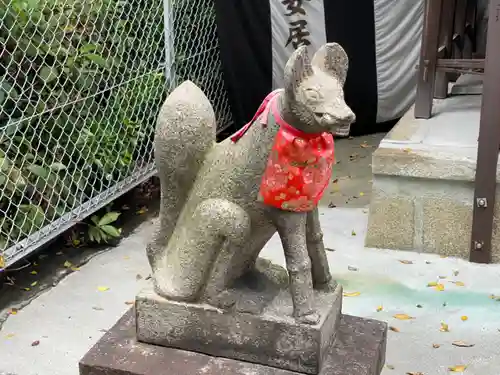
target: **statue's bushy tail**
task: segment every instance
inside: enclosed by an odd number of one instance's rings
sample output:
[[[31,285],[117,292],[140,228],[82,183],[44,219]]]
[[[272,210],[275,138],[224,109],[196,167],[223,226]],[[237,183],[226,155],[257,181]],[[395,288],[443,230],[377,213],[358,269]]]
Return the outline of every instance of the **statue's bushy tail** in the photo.
[[[190,81],[186,81],[180,85],[168,96],[161,109],[158,117],[154,145],[154,156],[161,184],[161,201],[159,226],[152,240],[147,249],[148,257],[153,270],[156,268],[156,260],[164,250],[174,230],[176,224],[199,170],[203,163],[206,154],[214,144],[216,140],[216,123],[214,111],[208,99],[199,87]]]

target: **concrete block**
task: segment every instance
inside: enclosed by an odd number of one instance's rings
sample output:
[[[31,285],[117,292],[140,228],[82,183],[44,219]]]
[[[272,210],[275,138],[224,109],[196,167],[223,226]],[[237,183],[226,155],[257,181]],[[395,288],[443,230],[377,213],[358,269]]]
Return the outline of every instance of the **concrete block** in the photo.
[[[469,259],[469,248],[472,225],[472,202],[469,204],[448,198],[442,197],[429,199],[429,198],[422,199],[422,221],[423,249],[425,252],[436,253],[441,255],[459,257],[465,259]]]

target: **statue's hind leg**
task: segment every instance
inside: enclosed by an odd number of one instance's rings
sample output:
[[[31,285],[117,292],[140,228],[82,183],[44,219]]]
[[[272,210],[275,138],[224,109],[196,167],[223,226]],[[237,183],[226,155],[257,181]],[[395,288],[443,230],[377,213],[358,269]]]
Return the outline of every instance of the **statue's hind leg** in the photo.
[[[246,237],[243,241],[239,242],[233,241],[225,243],[215,263],[203,294],[203,300],[212,305],[224,309],[230,308],[240,298],[237,289],[232,289],[234,281],[255,268],[256,260],[260,251],[276,231],[275,227],[265,218],[263,218],[251,228],[251,236]]]
[[[198,205],[191,216],[179,222],[168,244],[167,248],[154,276],[156,292],[169,299],[184,301],[197,301],[207,282],[222,251],[228,252],[244,245],[247,240],[250,229],[250,220],[247,214],[240,206],[223,199],[208,199]]]

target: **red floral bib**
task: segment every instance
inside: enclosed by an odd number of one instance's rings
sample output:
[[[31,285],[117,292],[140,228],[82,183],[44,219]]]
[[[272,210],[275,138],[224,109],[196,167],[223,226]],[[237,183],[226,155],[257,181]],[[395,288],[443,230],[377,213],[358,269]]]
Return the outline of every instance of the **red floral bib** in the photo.
[[[262,113],[261,123],[265,126],[267,122],[267,118],[270,110],[280,128],[276,136],[261,182],[259,194],[259,200],[265,204],[285,210],[299,212],[305,212],[313,210],[317,205],[330,181],[334,159],[334,143],[332,134],[325,132],[318,134],[311,134],[300,131],[286,123],[280,116],[276,101],[279,91],[275,91],[267,96],[252,120],[230,138],[235,142],[241,137]]]

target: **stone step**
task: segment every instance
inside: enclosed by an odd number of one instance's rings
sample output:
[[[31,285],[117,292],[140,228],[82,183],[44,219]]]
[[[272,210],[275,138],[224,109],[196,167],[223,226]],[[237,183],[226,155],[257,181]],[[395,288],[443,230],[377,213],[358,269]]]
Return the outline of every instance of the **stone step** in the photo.
[[[440,254],[468,259],[472,219],[474,187],[481,102],[481,95],[458,95],[442,100],[434,100],[433,115],[430,119],[415,119],[412,107],[380,144],[379,148],[374,152],[372,161],[373,181],[372,199],[370,205],[368,228],[365,243],[367,247],[408,250]],[[499,198],[497,192],[493,238],[492,262],[500,262],[500,232],[499,227],[500,209]],[[500,168],[497,167],[497,183],[500,182]]]
[[[252,374],[265,375],[300,375],[300,373],[252,363],[160,346],[142,343],[136,340],[135,312],[132,307],[100,340],[84,357],[79,364],[80,375],[248,375]],[[387,335],[387,324],[379,321],[344,315],[340,321],[337,340],[327,353],[324,366],[319,375],[380,375],[385,361],[385,355]]]

